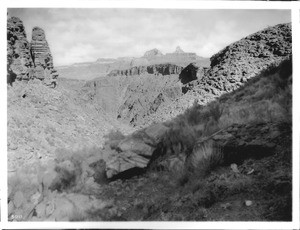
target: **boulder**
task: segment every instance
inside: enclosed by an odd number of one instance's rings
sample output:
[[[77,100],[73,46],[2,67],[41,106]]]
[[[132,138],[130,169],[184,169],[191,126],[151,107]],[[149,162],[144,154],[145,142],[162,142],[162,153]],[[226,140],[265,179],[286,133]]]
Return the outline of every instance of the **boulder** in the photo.
[[[179,73],[179,78],[182,83],[182,84],[186,84],[192,81],[197,79],[197,72],[199,68],[196,64],[192,63],[190,64],[182,70],[180,74]]]
[[[123,152],[129,151],[137,153],[142,156],[149,157],[151,157],[153,151],[153,147],[152,147],[145,143],[144,142],[142,139],[133,138],[131,137],[127,137],[129,138],[125,138],[125,140],[121,141],[118,146],[118,149]]]
[[[106,174],[108,178],[112,178],[117,176],[119,174],[123,173],[123,174],[127,171],[131,169],[135,169],[137,168],[142,169],[146,168],[150,160],[149,158],[146,158],[134,152],[130,151],[125,151],[127,152],[122,152],[111,156],[111,157],[106,163],[107,167],[106,170]]]
[[[154,143],[155,144],[157,145],[161,140],[167,132],[170,129],[161,123],[157,123],[157,124],[150,125],[149,127],[145,128],[145,132],[149,137],[153,139]]]
[[[122,173],[125,175],[127,170],[130,175],[134,176],[134,174],[139,172],[147,167],[149,163],[153,158],[154,152],[157,146],[161,141],[164,135],[168,130],[168,128],[162,124],[155,124],[143,130],[136,132],[122,140],[119,144],[116,151],[111,153],[108,160],[106,162],[106,174],[108,178],[118,177],[117,176]]]

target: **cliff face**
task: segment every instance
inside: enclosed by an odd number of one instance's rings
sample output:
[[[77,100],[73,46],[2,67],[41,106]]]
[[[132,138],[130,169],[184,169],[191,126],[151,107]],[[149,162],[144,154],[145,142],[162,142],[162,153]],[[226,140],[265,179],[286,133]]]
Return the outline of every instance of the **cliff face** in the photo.
[[[22,22],[19,18],[15,17],[10,17],[7,22],[7,83],[10,84],[16,80],[27,80],[33,77],[33,73],[32,69],[33,65],[33,61],[30,52],[30,45],[27,40],[25,30]]]
[[[7,22],[7,83],[12,84],[16,80],[22,80],[37,79],[41,80],[46,84],[51,84],[59,76],[53,66],[53,59],[51,54],[50,49],[46,40],[44,31],[38,27],[34,27],[32,33],[32,39],[31,43],[29,43],[26,36],[25,29],[23,23],[19,18],[15,17],[10,17]]]
[[[145,74],[165,75],[178,74],[180,73],[183,68],[183,67],[172,64],[156,64],[158,65],[142,66],[136,66],[129,69],[123,70],[114,70],[109,73],[108,76],[119,76],[117,75],[124,76],[129,76]]]

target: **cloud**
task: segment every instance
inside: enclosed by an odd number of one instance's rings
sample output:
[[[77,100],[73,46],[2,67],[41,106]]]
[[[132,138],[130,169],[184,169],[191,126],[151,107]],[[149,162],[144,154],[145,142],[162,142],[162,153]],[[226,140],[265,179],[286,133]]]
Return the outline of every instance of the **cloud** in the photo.
[[[23,20],[29,40],[31,40],[31,29],[35,26],[41,26],[46,32],[46,37],[53,55],[55,65],[62,65],[77,62],[93,61],[100,57],[142,56],[145,51],[151,49],[156,48],[160,49],[163,53],[174,51],[177,45],[181,46],[184,51],[191,52],[195,52],[199,55],[209,57],[231,43],[238,40],[247,35],[269,26],[290,21],[291,17],[289,10],[210,10],[162,9],[52,9],[25,8],[27,9],[8,9],[9,15],[19,17]]]

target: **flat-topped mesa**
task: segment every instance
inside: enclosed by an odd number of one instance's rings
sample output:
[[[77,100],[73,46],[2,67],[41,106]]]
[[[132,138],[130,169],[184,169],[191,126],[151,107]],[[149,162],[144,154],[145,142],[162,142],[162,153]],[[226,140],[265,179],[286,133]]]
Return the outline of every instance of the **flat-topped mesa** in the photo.
[[[32,77],[33,73],[33,63],[32,58],[30,52],[30,45],[26,37],[25,29],[22,21],[16,17],[12,17],[7,20],[7,83],[11,84],[16,80],[28,80]]]
[[[45,84],[50,84],[55,81],[58,76],[58,74],[53,65],[53,60],[48,43],[46,39],[45,33],[44,30],[38,27],[34,27],[32,31],[32,40],[30,44],[31,53],[34,64],[34,78],[36,78],[44,81]]]

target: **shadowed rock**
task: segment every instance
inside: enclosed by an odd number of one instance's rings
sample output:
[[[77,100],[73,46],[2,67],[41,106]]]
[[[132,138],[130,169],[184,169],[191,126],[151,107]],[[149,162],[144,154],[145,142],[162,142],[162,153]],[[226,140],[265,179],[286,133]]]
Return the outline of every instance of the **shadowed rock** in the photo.
[[[193,63],[190,64],[182,70],[180,74],[179,73],[179,78],[181,81],[181,83],[185,84],[197,79],[197,72],[199,68],[198,66],[197,66]]]
[[[119,143],[117,148],[117,152],[113,152],[109,155],[109,159],[106,163],[106,169],[107,177],[111,179],[124,177],[123,179],[127,178],[130,174],[132,176],[137,175],[134,173],[140,172],[146,168],[150,162],[152,158],[155,151],[157,145],[161,141],[165,134],[168,130],[168,128],[162,124],[155,124],[145,129],[137,132],[136,132],[129,136]]]

